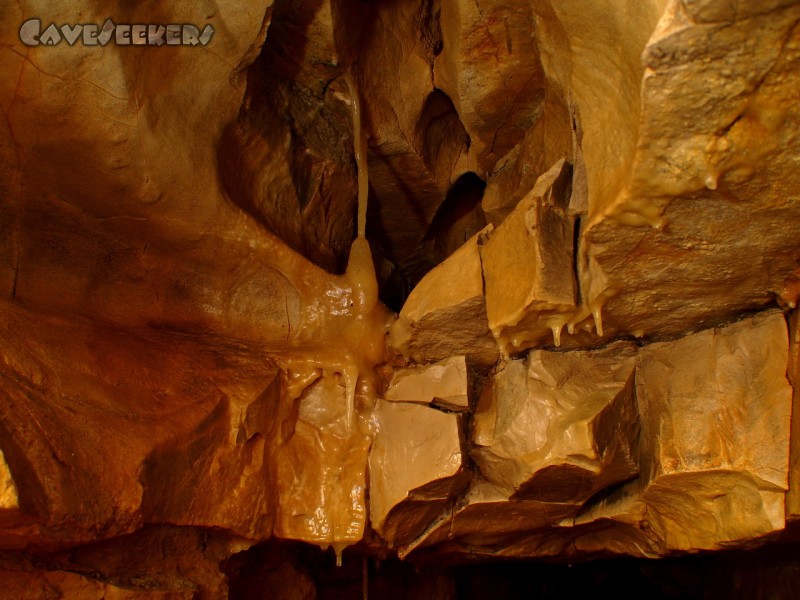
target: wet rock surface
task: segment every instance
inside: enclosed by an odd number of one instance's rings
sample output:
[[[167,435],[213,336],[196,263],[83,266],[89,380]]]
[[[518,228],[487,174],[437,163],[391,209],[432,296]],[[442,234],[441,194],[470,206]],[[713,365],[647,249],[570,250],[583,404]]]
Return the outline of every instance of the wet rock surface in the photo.
[[[792,597],[799,582],[795,522],[800,515],[800,340],[797,305],[800,294],[800,102],[800,4],[795,1],[652,0],[623,2],[530,0],[268,1],[238,7],[212,2],[119,6],[86,0],[68,8],[31,0],[0,7],[0,446],[0,597],[19,598],[429,597],[466,598],[549,592],[511,567],[482,564],[511,558],[569,563],[617,556],[663,560],[608,568],[607,588],[628,576],[643,591],[691,597]],[[67,24],[105,23],[178,23],[213,28],[213,37],[175,45],[69,42]],[[589,562],[578,579],[550,588],[563,594],[605,585]],[[365,237],[356,237],[357,188],[369,168]],[[23,44],[19,28],[40,18],[39,45]],[[490,587],[490,567],[506,573],[516,588]],[[681,555],[707,552],[696,571]],[[46,44],[50,23],[63,40]],[[357,106],[364,137],[353,134]]]

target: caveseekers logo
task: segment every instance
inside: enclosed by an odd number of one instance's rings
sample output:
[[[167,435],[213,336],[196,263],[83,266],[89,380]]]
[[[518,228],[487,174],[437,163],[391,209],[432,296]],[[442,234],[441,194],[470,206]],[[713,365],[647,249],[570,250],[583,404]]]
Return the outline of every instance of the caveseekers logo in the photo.
[[[51,24],[43,30],[41,20],[33,17],[23,23],[19,31],[20,40],[27,46],[55,46],[65,41],[70,47],[79,42],[86,46],[104,46],[113,41],[117,46],[163,46],[186,46],[207,45],[213,37],[214,29],[211,25],[207,25],[201,30],[197,26],[189,24],[116,24],[109,18],[100,27],[96,24],[55,25]]]

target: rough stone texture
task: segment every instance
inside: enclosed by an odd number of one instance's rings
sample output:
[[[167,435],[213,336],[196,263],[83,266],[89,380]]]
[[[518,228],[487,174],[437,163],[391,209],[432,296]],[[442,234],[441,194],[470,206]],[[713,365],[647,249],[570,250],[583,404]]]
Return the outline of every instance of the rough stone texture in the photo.
[[[271,429],[280,425],[279,415],[288,413],[284,398],[276,396],[275,367],[241,343],[175,338],[162,333],[113,330],[97,324],[32,313],[3,304],[0,326],[4,343],[1,351],[4,411],[0,423],[5,457],[14,478],[23,517],[2,532],[5,546],[56,546],[130,531],[149,521],[224,527],[247,538],[269,537],[274,517],[275,489],[264,482],[275,481],[274,445],[279,441]],[[37,536],[30,538],[32,523],[39,523]]]
[[[590,511],[584,520],[606,518],[628,524],[636,523],[665,550],[681,551],[719,548],[768,534],[784,527],[784,496],[787,486],[791,390],[786,379],[787,333],[783,315],[772,313],[719,329],[705,331],[674,342],[654,344],[643,349],[638,360],[637,389],[642,421],[641,478]]]
[[[361,2],[357,0],[270,0],[245,6],[214,2],[111,4],[86,0],[66,6],[30,0],[0,5],[0,547],[0,596],[247,598],[269,593],[310,597],[322,589],[321,547],[333,545],[351,578],[340,594],[361,594],[373,558],[398,554],[429,565],[480,558],[543,557],[566,561],[611,555],[658,556],[752,546],[797,534],[783,524],[800,516],[798,360],[800,87],[800,3],[792,0],[541,0]],[[33,15],[48,23],[211,23],[217,31],[208,47],[23,46],[18,26]],[[356,198],[351,109],[360,97],[370,173],[368,243],[359,239],[347,270]],[[452,580],[434,578],[374,593],[456,596]],[[268,569],[253,568],[266,548],[278,548]],[[376,301],[378,285],[397,318]]]
[[[143,488],[142,507],[143,519],[147,522],[224,528],[245,538],[254,539],[267,539],[278,526],[275,522],[277,509],[280,504],[280,482],[283,457],[279,446],[284,442],[283,431],[292,425],[291,402],[287,396],[284,376],[279,372],[269,385],[248,404],[233,407],[222,402],[190,431],[157,446],[145,458],[140,477]]]
[[[351,93],[342,77],[347,68],[340,60],[335,37],[334,14],[329,2],[309,0],[301,2],[271,2],[267,14],[268,33],[257,59],[247,73],[247,88],[242,109],[237,120],[226,128],[220,160],[221,172],[225,187],[235,202],[291,247],[329,270],[342,270],[354,231],[352,216],[356,195],[355,173],[351,149],[353,144],[349,105]]]
[[[338,376],[323,376],[302,391],[301,395],[295,400],[296,421],[287,423],[282,433],[284,439],[277,456],[277,521],[274,532],[279,537],[307,541],[325,547],[332,545],[340,548],[358,541],[363,537],[366,518],[365,494],[366,490],[365,478],[369,441],[348,419],[345,385]],[[262,418],[268,422],[276,417],[266,413]]]
[[[469,400],[468,396],[470,388],[466,356],[455,356],[432,364],[419,367],[395,370],[385,394],[386,400],[404,402],[415,402],[439,405],[452,410],[467,410],[469,406]]]
[[[719,329],[697,333],[675,342],[652,344],[635,355],[625,347],[594,352],[562,354],[532,351],[529,358],[533,368],[515,360],[497,375],[492,397],[482,399],[484,410],[477,413],[473,435],[474,453],[481,474],[461,501],[406,550],[430,555],[467,552],[488,556],[555,556],[621,554],[657,556],[678,552],[709,550],[751,543],[784,527],[784,497],[787,486],[791,391],[785,376],[787,344],[786,326],[781,314],[771,313]],[[557,457],[559,443],[570,449],[580,448],[580,436],[564,428],[564,416],[575,418],[576,409],[563,411],[571,394],[583,396],[596,386],[595,400],[617,396],[597,421],[615,433],[617,466],[608,469],[606,478],[574,477],[569,461],[587,468],[586,456],[551,461],[538,459],[534,445],[549,449],[542,441],[553,439],[550,454]],[[552,373],[570,374],[569,366],[584,368],[593,361],[595,372],[575,372],[572,383],[562,375],[560,387]],[[549,486],[530,485],[535,466],[548,475]],[[529,407],[529,418],[501,410],[517,396],[517,409]],[[529,389],[537,373],[550,373],[553,380]],[[557,403],[536,402],[536,394],[548,390]],[[636,410],[631,386],[634,359],[636,366]],[[545,437],[541,422],[554,424],[559,436],[548,427]],[[577,354],[590,355],[590,360],[574,360]],[[523,403],[527,378],[529,404]],[[609,485],[635,477],[620,487]],[[497,406],[497,412],[485,411],[486,405]],[[596,491],[608,490],[585,502]],[[603,379],[614,382],[609,390]],[[639,448],[630,447],[639,438]]]
[[[550,185],[537,185],[487,238],[480,246],[481,261],[485,283],[486,308],[489,326],[503,353],[509,355],[546,342],[549,336],[555,345],[560,345],[561,331],[576,310],[576,290],[572,266],[574,262],[572,250],[574,220],[566,214],[565,206],[559,206],[561,198],[548,198],[555,181],[549,181]]]
[[[533,500],[512,501],[508,495],[482,478],[477,478],[471,483],[469,491],[462,500],[442,515],[438,521],[419,538],[401,550],[401,555],[428,550],[431,545],[434,553],[446,553],[455,546],[457,552],[467,552],[477,555],[501,554],[504,548],[519,551],[517,543],[526,543],[533,532],[555,524],[575,513],[577,507],[572,503],[544,502]],[[529,555],[542,555],[534,552]],[[518,555],[527,555],[523,551]]]
[[[591,205],[589,224],[583,234],[581,248],[581,287],[586,303],[605,303],[604,322],[615,331],[647,336],[678,335],[687,330],[715,325],[737,311],[765,307],[778,297],[787,304],[795,304],[798,259],[798,188],[796,160],[800,148],[797,90],[794,80],[800,58],[800,7],[795,2],[765,13],[760,3],[742,3],[733,19],[694,22],[682,3],[673,2],[642,54],[646,72],[642,82],[641,122],[627,186],[605,206]],[[724,2],[705,5],[724,10]],[[702,15],[714,14],[709,7]]]
[[[533,18],[531,3],[526,0],[504,0],[491,2],[467,0],[441,0],[442,51],[434,61],[434,84],[452,99],[470,140],[468,160],[472,170],[483,176],[491,172],[498,160],[514,148],[541,115],[544,92],[544,77],[539,58],[539,52],[531,25]]]
[[[83,577],[77,574],[63,571],[38,572],[0,571],[0,584],[4,598],[24,600],[38,600],[56,598],[67,600],[103,599],[110,600],[190,600],[194,597],[192,590],[180,591],[151,591],[129,590]]]
[[[634,353],[628,345],[617,345],[601,351],[560,353],[532,350],[526,361],[510,361],[502,367],[485,388],[473,420],[473,456],[484,478],[516,498],[581,505],[593,495],[606,487],[638,475],[638,411],[633,387]]]
[[[463,464],[460,417],[418,404],[379,401],[376,411],[377,431],[369,457],[370,481],[370,520],[373,527],[393,546],[406,544],[414,539],[437,517],[461,489],[466,480]]]
[[[800,311],[796,310],[791,313],[789,320],[789,362],[787,373],[789,381],[793,387],[790,460],[789,467],[789,488],[786,499],[786,520],[794,520],[800,517],[800,445],[798,441],[800,437]]]
[[[412,292],[392,328],[390,344],[419,362],[433,362],[450,356],[462,354],[475,363],[489,365],[497,361],[498,349],[488,325],[484,295],[483,275],[478,241],[492,229],[488,227],[474,236],[455,253],[429,273]]]

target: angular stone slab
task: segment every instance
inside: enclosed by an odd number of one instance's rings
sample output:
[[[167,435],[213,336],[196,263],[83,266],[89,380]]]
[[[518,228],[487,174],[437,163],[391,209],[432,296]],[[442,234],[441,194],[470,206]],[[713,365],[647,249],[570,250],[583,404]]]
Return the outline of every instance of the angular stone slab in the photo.
[[[484,479],[478,477],[472,483],[468,492],[457,505],[440,515],[436,522],[418,538],[400,550],[400,556],[438,545],[455,545],[462,550],[467,548],[476,550],[507,547],[537,531],[559,522],[575,513],[576,507],[572,504],[532,501],[510,501],[506,493]]]
[[[493,229],[489,226],[473,237],[443,262],[429,272],[411,292],[392,328],[389,344],[420,363],[433,362],[455,355],[466,355],[471,362],[483,365],[493,365],[498,357],[497,346],[490,332],[486,315],[481,260],[478,248],[479,239]]]
[[[800,186],[796,158],[800,150],[796,73],[800,67],[800,6],[757,3],[689,2],[670,5],[641,57],[647,70],[641,82],[641,112],[636,151],[632,158],[628,182],[606,205],[593,204],[580,244],[580,285],[586,305],[603,306],[604,321],[609,332],[654,338],[681,336],[687,331],[721,325],[745,311],[764,309],[778,300],[789,307],[797,303],[800,253]]]
[[[379,400],[375,415],[378,428],[369,457],[370,489],[370,523],[392,546],[405,544],[417,537],[442,511],[450,500],[462,489],[466,479],[463,463],[460,416],[417,404]]]
[[[576,509],[597,492],[608,486],[635,476],[638,471],[638,446],[639,422],[633,380],[636,348],[622,342],[599,351],[560,353],[536,350],[529,353],[527,361],[510,361],[494,377],[481,397],[473,423],[473,456],[483,476],[517,500],[525,499],[574,505]]]
[[[784,528],[784,498],[787,486],[792,391],[786,378],[788,344],[787,327],[782,314],[773,311],[722,328],[707,330],[675,341],[649,345],[640,352],[636,386],[642,421],[640,479],[584,514],[579,523],[605,518],[630,525],[635,524],[661,546],[662,553],[718,549],[733,545],[757,544],[759,537]]]
[[[465,356],[461,355],[445,359],[433,364],[401,369],[394,372],[385,395],[386,400],[402,402],[415,402],[440,405],[453,410],[467,410],[469,406],[468,394],[469,386],[468,369]]]
[[[563,209],[545,199],[555,181],[548,185],[536,186],[480,247],[486,291],[486,308],[490,328],[503,352],[509,355],[545,343],[560,345],[561,331],[576,310],[576,290],[573,269],[573,218]]]

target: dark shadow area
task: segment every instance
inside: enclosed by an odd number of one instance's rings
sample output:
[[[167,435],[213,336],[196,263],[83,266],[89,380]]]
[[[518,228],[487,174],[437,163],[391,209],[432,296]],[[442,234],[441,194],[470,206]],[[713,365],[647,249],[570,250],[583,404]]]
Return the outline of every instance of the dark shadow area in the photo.
[[[467,172],[460,176],[454,183],[435,215],[423,239],[427,243],[432,244],[432,253],[436,264],[444,260],[487,224],[486,218],[481,207],[481,202],[487,183],[473,172]]]
[[[333,552],[298,543],[287,542],[262,544],[232,557],[225,565],[232,599],[280,598],[338,600],[367,598],[383,600],[492,600],[592,598],[643,599],[751,600],[764,598],[787,599],[800,597],[800,545],[796,542],[775,543],[756,550],[715,553],[656,560],[628,559],[603,560],[569,565],[530,560],[473,561],[466,564],[450,565],[432,562],[416,564],[395,559],[378,560],[357,547],[345,550],[342,566],[337,568]]]

